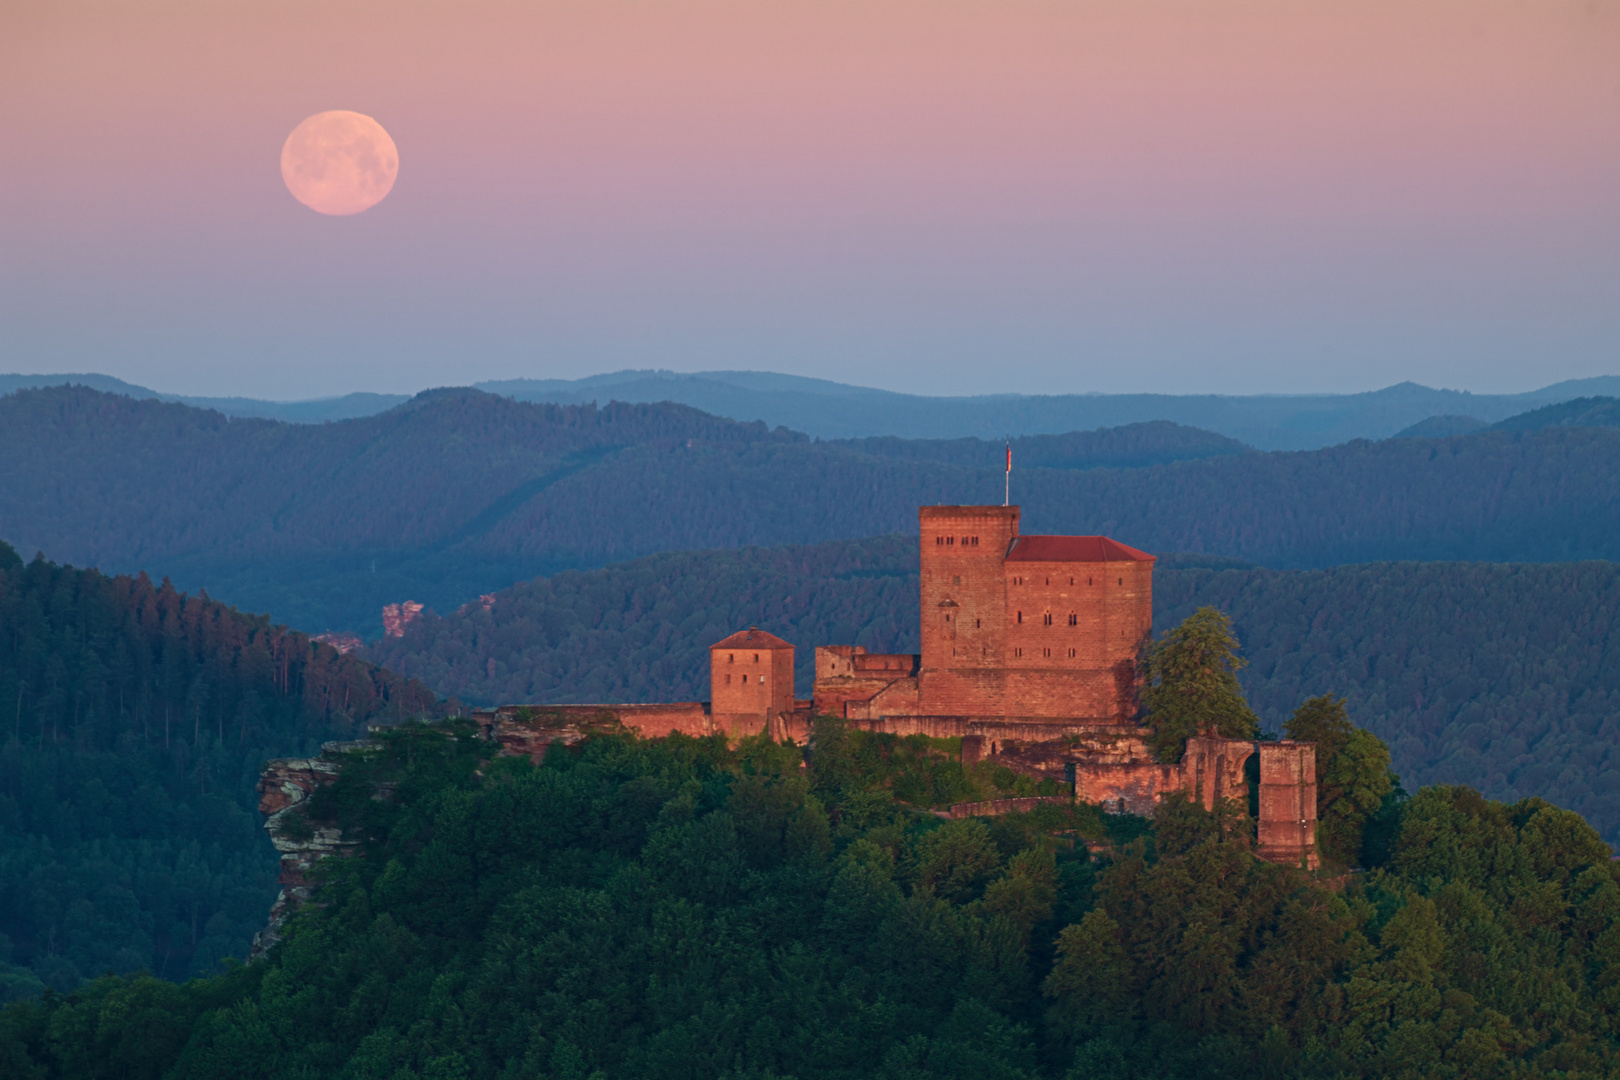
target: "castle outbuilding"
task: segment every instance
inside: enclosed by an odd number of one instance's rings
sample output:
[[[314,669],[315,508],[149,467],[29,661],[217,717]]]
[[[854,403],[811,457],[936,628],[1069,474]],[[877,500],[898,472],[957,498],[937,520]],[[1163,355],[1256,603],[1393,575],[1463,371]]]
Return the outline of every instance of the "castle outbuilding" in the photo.
[[[1103,536],[1022,536],[1016,506],[927,506],[920,508],[920,654],[874,654],[854,645],[818,646],[811,701],[794,698],[794,646],[755,627],[733,634],[710,647],[711,701],[657,705],[583,705],[538,707],[549,713],[580,718],[607,713],[648,737],[723,734],[732,738],[758,734],[805,743],[813,715],[835,716],[865,730],[960,739],[965,765],[987,758],[1020,772],[1072,785],[1073,796],[1119,812],[1147,813],[1165,793],[1182,792],[1209,808],[1218,800],[1247,800],[1250,759],[1258,755],[1258,855],[1274,861],[1315,867],[1315,745],[1301,742],[1232,740],[1206,734],[1190,739],[1180,763],[1157,762],[1137,721],[1137,656],[1151,636],[1153,556]],[[493,731],[518,708],[506,706],[481,715]]]
[[[713,729],[734,737],[764,733],[768,730],[773,719],[797,711],[794,696],[794,649],[791,644],[771,634],[752,627],[728,637],[710,647],[711,695],[710,711]]]

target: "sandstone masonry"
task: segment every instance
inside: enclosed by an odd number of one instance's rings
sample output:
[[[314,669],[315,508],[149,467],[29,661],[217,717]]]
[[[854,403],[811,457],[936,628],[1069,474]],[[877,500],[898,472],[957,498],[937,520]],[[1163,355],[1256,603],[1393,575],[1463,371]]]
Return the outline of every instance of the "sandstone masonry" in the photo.
[[[1211,809],[1217,800],[1248,800],[1250,759],[1258,755],[1258,855],[1274,861],[1315,868],[1315,747],[1311,743],[1233,740],[1203,734],[1190,740],[1180,763],[1156,762],[1136,717],[1136,657],[1151,632],[1153,556],[1103,536],[1030,536],[1019,533],[1020,509],[1013,506],[930,506],[920,508],[920,654],[873,654],[853,644],[817,647],[812,699],[793,698],[794,646],[754,627],[738,632],[710,647],[711,701],[640,705],[506,706],[473,714],[505,751],[539,757],[551,742],[576,738],[581,726],[613,721],[646,736],[764,736],[807,743],[812,715],[835,716],[865,730],[961,739],[964,763],[988,759],[1027,774],[1072,785],[1073,796],[1116,812],[1147,813],[1168,792],[1182,792]]]

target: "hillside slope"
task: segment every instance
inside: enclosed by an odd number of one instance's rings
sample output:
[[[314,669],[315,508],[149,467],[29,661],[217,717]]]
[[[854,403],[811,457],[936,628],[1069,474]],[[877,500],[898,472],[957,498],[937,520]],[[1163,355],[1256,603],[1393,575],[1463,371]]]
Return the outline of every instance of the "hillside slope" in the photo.
[[[381,605],[411,598],[444,610],[519,580],[667,551],[812,542],[911,530],[919,504],[1002,501],[1004,464],[994,444],[969,444],[970,455],[991,454],[983,467],[915,459],[960,454],[952,444],[882,445],[883,454],[729,421],[675,405],[530,406],[470,390],[433,393],[375,417],[316,426],[228,420],[221,414],[74,389],[24,391],[0,400],[0,537],[112,571],[149,570],[308,629],[375,631]],[[1023,505],[1025,532],[1106,533],[1146,550],[1218,553],[1285,568],[1408,558],[1537,561],[1620,557],[1620,429],[1559,426],[1531,432],[1488,432],[1444,440],[1402,439],[1294,453],[1237,453],[1130,468],[1023,468],[1015,461],[1013,500]],[[1108,461],[1154,444],[1131,428],[1044,441],[1071,467],[1087,463],[1079,448]],[[1210,437],[1174,428],[1179,453],[1208,453]]]
[[[8,546],[0,547],[0,836],[0,1001],[45,983],[63,992],[101,972],[146,969],[171,979],[212,970],[223,955],[242,956],[275,895],[276,860],[257,819],[255,785],[267,757],[314,752],[323,740],[363,736],[369,723],[395,721],[436,707],[431,691],[271,623],[141,577],[109,577],[36,559],[25,566]]]
[[[1161,631],[1205,604],[1231,613],[1251,665],[1240,674],[1246,692],[1269,729],[1276,731],[1302,699],[1330,692],[1347,696],[1354,720],[1388,741],[1407,786],[1436,783],[1467,783],[1498,799],[1538,795],[1582,813],[1611,840],[1620,839],[1620,568],[1609,562],[1521,565],[1469,563],[1388,563],[1305,571],[1199,567],[1171,558],[1155,574],[1155,626]],[[757,625],[796,644],[800,693],[808,693],[815,645],[853,642],[875,651],[915,651],[917,594],[915,539],[892,538],[801,547],[665,555],[525,584],[497,595],[492,609],[426,617],[402,638],[373,645],[370,657],[448,694],[474,702],[691,700],[707,697],[707,645],[742,626]]]

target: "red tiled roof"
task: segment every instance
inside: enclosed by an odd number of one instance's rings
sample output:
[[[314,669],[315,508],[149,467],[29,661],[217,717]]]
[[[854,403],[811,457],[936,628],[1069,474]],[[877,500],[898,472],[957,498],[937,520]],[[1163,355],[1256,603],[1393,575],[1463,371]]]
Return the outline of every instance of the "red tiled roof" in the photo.
[[[1034,535],[1015,538],[1006,561],[1033,562],[1073,562],[1096,563],[1136,561],[1154,561],[1155,557],[1104,536],[1045,536]]]
[[[752,649],[767,650],[792,649],[791,644],[769,633],[753,628],[743,631],[739,631],[712,645],[711,649],[727,648],[732,649]]]

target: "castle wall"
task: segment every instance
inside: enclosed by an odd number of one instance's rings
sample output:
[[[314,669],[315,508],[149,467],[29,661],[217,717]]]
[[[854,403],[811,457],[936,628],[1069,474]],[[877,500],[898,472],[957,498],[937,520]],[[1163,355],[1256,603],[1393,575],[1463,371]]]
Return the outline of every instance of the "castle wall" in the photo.
[[[870,715],[867,703],[901,679],[911,679],[913,684],[919,658],[913,654],[869,654],[860,646],[826,646],[816,648],[815,678],[812,705],[816,714],[841,717]],[[858,706],[853,715],[848,708],[852,704]],[[911,711],[915,711],[915,696],[913,692]]]
[[[1027,714],[1079,716],[1121,723],[1135,714],[1135,665],[1140,645],[1151,632],[1151,561],[1026,561],[1013,558],[1003,564],[1007,602],[1007,656],[1002,694]]]

